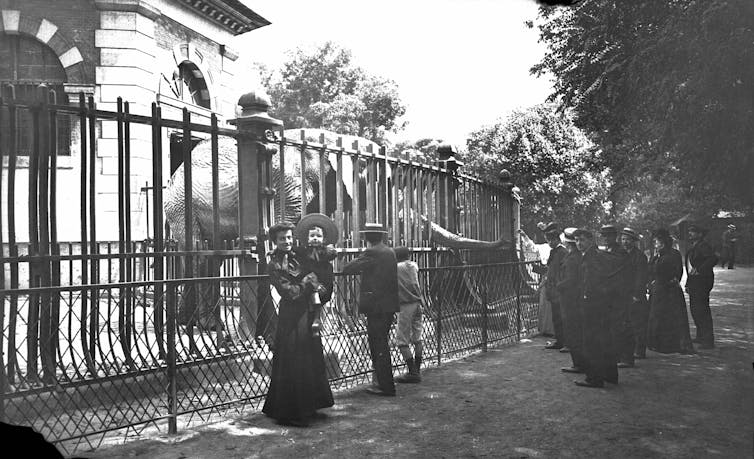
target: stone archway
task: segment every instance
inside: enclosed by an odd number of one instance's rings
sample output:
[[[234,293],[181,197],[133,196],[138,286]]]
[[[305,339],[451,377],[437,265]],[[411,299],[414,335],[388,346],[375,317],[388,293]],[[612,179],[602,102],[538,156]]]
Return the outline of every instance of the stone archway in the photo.
[[[73,42],[58,26],[44,18],[40,18],[18,10],[4,9],[0,11],[0,19],[2,19],[2,33],[9,35],[24,35],[32,37],[51,49],[56,55],[66,74],[67,83],[80,84],[87,84],[84,68],[85,63],[81,52]]]

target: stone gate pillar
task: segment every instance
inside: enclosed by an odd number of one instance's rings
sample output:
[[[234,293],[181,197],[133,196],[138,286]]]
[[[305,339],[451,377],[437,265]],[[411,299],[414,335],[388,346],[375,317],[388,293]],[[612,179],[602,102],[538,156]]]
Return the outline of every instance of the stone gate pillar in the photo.
[[[272,204],[274,193],[272,185],[271,158],[276,151],[274,144],[268,145],[267,140],[271,131],[279,131],[283,123],[269,116],[270,101],[268,96],[261,88],[241,96],[238,103],[242,109],[241,115],[230,123],[236,124],[239,134],[237,139],[238,159],[238,184],[239,202],[238,209],[239,240],[242,249],[250,251],[239,259],[240,274],[244,276],[264,273],[266,245],[265,238],[273,217]],[[239,330],[242,340],[262,335],[268,342],[274,336],[274,308],[270,301],[265,301],[269,296],[269,285],[265,282],[241,281],[240,289],[241,319]]]

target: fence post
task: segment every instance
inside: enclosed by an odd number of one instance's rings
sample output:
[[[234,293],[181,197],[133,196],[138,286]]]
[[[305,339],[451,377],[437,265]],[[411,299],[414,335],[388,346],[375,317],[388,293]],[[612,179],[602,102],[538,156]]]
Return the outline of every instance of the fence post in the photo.
[[[271,105],[269,97],[261,88],[240,96],[238,104],[242,107],[242,114],[230,123],[236,125],[239,132],[237,140],[238,156],[238,192],[239,200],[238,211],[239,237],[241,248],[250,252],[243,255],[239,261],[240,276],[258,275],[258,262],[264,262],[266,224],[270,217],[260,210],[269,209],[268,201],[275,195],[270,183],[266,183],[270,178],[268,174],[262,174],[259,165],[266,164],[267,154],[266,141],[274,141],[273,131],[282,128],[282,122],[269,116],[268,111]],[[258,335],[257,330],[265,330],[257,322],[260,304],[250,282],[241,282],[240,288],[241,318],[239,333],[247,339]],[[263,289],[257,288],[259,294]]]

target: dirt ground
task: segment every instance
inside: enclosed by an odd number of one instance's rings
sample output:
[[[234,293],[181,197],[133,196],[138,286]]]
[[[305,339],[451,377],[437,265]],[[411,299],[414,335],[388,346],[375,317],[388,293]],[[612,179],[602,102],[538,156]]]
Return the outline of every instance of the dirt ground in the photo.
[[[307,428],[282,428],[260,413],[198,428],[175,437],[157,437],[77,455],[94,458],[157,458],[382,457],[421,457],[444,458],[469,457],[519,458],[564,457],[750,458],[754,451],[754,268],[716,269],[716,283],[711,298],[718,347],[692,356],[651,353],[633,369],[620,370],[620,385],[600,389],[579,388],[573,384],[574,376],[562,373],[560,368],[569,364],[569,355],[543,349],[544,337],[496,349],[424,371],[424,381],[418,385],[400,385],[395,398],[374,397],[358,389],[336,394],[336,406],[326,411],[328,417]]]

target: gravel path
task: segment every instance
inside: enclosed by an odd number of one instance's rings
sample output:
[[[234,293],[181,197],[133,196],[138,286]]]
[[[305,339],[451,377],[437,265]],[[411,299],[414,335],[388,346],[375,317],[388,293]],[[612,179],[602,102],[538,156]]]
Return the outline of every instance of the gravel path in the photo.
[[[377,457],[425,457],[440,458],[473,457],[515,458],[539,457],[744,458],[754,455],[754,268],[716,269],[716,284],[711,296],[718,347],[690,356],[651,353],[633,369],[620,370],[621,384],[601,390],[576,387],[572,376],[559,371],[569,363],[568,355],[542,349],[546,340],[539,338],[495,349],[425,371],[422,385],[399,385],[397,398],[375,397],[356,390],[336,394],[336,406],[327,411],[328,417],[305,429],[280,427],[259,413],[198,428],[174,437],[156,437],[101,449],[92,453],[78,453],[82,458],[162,458]]]

